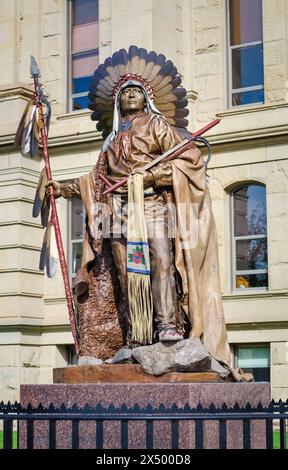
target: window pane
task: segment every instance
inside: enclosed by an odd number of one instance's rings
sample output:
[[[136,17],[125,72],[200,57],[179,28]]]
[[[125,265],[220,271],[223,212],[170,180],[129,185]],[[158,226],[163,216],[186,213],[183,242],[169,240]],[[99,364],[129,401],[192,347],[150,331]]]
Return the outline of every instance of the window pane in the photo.
[[[238,347],[237,351],[238,363],[238,367],[251,367],[264,368],[270,366],[270,348],[265,346],[263,347]]]
[[[92,22],[98,21],[98,0],[72,0],[72,26],[78,25],[85,24]]]
[[[72,57],[72,75],[73,79],[92,76],[99,63],[99,56],[98,51],[94,51],[87,53],[77,54]]]
[[[270,382],[270,368],[250,368],[242,367],[243,371],[245,372],[249,372],[253,375],[255,383],[256,382]]]
[[[230,44],[233,45],[242,44],[262,40],[262,0],[229,0],[230,26]]]
[[[268,274],[256,274],[246,275],[242,274],[244,275],[237,275],[236,278],[236,288],[239,289],[248,288],[252,288],[267,287],[268,285]]]
[[[246,48],[239,48],[232,50],[232,69],[233,73],[232,82],[232,88],[235,89],[259,85],[263,85],[263,45],[261,45],[245,47]]]
[[[73,98],[73,111],[76,110],[87,109],[88,107],[88,95],[86,96],[75,98]]]
[[[234,236],[257,235],[265,235],[267,230],[266,225],[266,189],[264,186],[256,185],[250,185],[241,188],[233,193],[234,208]]]
[[[267,269],[267,238],[262,239],[242,240],[236,240],[236,269],[239,270],[264,269]]]
[[[232,96],[232,106],[238,106],[256,103],[264,103],[264,89],[260,89],[262,90],[256,90],[244,92],[237,93],[233,93]]]
[[[83,237],[84,221],[84,209],[82,201],[79,199],[73,198],[71,201],[72,206],[71,209],[71,239],[74,240],[82,239]]]
[[[82,25],[72,28],[72,53],[79,52],[86,50],[97,49],[98,47],[98,43],[99,27],[98,23],[90,23],[86,25]]]
[[[77,355],[76,353],[75,346],[73,345],[69,345],[67,348],[68,352],[67,357],[68,355],[68,364],[71,365],[77,365],[78,361]]]
[[[72,274],[74,274],[78,271],[81,266],[82,254],[82,243],[73,243],[72,260]]]
[[[79,93],[86,92],[88,93],[88,89],[91,81],[91,76],[87,77],[83,77],[76,79],[75,78],[72,82],[72,93],[75,94]]]

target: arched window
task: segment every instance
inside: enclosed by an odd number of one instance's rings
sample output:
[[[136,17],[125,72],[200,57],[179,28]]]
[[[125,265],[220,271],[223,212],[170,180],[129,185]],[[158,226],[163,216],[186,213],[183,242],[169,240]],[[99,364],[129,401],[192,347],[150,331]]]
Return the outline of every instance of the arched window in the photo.
[[[265,186],[258,184],[250,184],[241,187],[233,191],[231,195],[232,203],[232,256],[233,278],[233,290],[248,289],[264,289],[268,287],[267,236],[266,195],[266,190]]]

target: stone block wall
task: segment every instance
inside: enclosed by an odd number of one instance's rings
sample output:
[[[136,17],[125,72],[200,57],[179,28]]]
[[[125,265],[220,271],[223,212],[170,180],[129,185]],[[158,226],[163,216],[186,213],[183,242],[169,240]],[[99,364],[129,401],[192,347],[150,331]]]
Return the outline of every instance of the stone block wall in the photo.
[[[190,114],[190,130],[198,129],[219,114],[223,122],[208,134],[213,147],[209,182],[218,233],[221,282],[230,343],[271,343],[272,359],[272,391],[275,398],[286,393],[287,361],[274,359],[287,340],[288,246],[288,189],[287,105],[288,57],[287,27],[288,7],[286,0],[263,0],[264,73],[265,77],[265,105],[247,108],[227,110],[227,74],[226,11],[225,0],[99,0],[100,62],[119,48],[133,44],[163,53],[175,62],[188,93]],[[13,139],[25,102],[31,96],[30,55],[35,55],[41,68],[43,83],[52,103],[52,123],[49,136],[52,171],[55,179],[66,180],[87,173],[94,165],[102,143],[88,112],[67,113],[67,55],[68,51],[67,0],[1,0],[0,5],[0,279],[0,397],[5,400],[17,397],[19,383],[52,381],[52,367],[65,365],[65,345],[72,343],[61,275],[49,280],[37,269],[43,233],[39,220],[32,219],[31,212],[35,189],[42,163],[20,156],[13,146]],[[250,294],[239,296],[231,291],[231,270],[229,192],[235,183],[259,180],[267,186],[269,273],[269,291],[260,295]],[[60,200],[58,206],[63,235],[64,247],[68,248],[68,203]]]
[[[285,28],[287,28],[287,18],[288,6],[286,0],[263,0],[263,26],[264,48],[264,71],[265,103],[288,101],[286,96],[287,90],[287,39],[285,39]]]
[[[288,398],[288,341],[282,342],[276,342],[271,345],[271,368],[272,372],[271,377],[271,383],[273,391],[273,396],[275,400],[281,399],[285,402]]]
[[[216,113],[219,112],[225,108],[224,84],[223,82],[225,66],[225,37],[223,33],[225,30],[225,2],[220,0],[216,1],[200,1],[192,2],[194,23],[193,27],[194,43],[193,55],[195,63],[194,88],[198,94],[195,113],[196,119],[199,124],[204,121],[212,120]]]
[[[51,345],[39,345],[0,344],[0,401],[19,401],[19,394],[20,384],[49,384],[53,382],[53,368],[58,367],[66,367],[68,359],[66,345],[59,346]]]

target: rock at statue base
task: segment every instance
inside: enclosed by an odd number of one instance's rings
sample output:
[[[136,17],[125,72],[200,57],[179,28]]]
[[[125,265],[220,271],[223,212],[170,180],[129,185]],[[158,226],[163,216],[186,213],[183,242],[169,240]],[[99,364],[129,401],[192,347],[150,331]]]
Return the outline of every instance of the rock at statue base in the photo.
[[[78,360],[78,366],[96,365],[98,365],[103,364],[103,360],[101,359],[88,356],[80,356]]]
[[[136,348],[133,350],[132,355],[137,362],[141,365],[145,372],[154,375],[161,375],[170,372],[217,372],[223,378],[230,376],[230,370],[224,367],[214,358],[211,355],[198,338],[192,339],[187,339],[175,342],[169,342],[163,343],[159,342],[153,345]]]
[[[80,359],[83,357],[82,365],[98,364],[97,360],[105,360],[111,357],[123,346],[125,337],[124,310],[119,283],[118,283],[116,270],[113,259],[110,254],[106,241],[103,245],[101,253],[94,262],[94,268],[88,270],[86,265],[80,268],[73,283],[73,288],[75,292],[75,300],[77,297],[77,309],[79,329],[80,345]]]
[[[116,352],[116,354],[110,358],[106,360],[105,361],[106,364],[120,364],[135,363],[136,361],[133,357],[133,350],[128,347],[129,346],[124,346]]]

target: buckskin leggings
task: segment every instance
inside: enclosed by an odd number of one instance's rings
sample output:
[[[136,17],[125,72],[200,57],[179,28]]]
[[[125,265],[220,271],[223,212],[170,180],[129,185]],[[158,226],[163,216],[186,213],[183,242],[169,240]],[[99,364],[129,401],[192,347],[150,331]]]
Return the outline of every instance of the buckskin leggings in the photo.
[[[159,194],[145,198],[144,203],[145,217],[147,229],[149,248],[152,292],[156,323],[161,322],[174,324],[175,318],[175,285],[173,275],[172,263],[171,242],[168,235],[167,209],[161,196]],[[118,213],[114,221],[117,224],[119,232],[117,237],[113,236],[111,240],[113,255],[116,266],[125,307],[127,327],[127,341],[131,336],[131,326],[129,312],[126,264],[126,237],[119,230],[120,226],[125,229],[125,223],[127,219],[125,208],[121,213],[121,221]],[[119,203],[122,209],[126,202],[117,202],[119,210]]]

